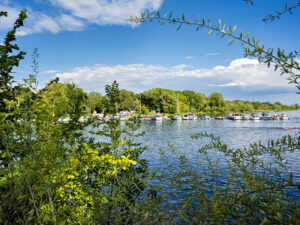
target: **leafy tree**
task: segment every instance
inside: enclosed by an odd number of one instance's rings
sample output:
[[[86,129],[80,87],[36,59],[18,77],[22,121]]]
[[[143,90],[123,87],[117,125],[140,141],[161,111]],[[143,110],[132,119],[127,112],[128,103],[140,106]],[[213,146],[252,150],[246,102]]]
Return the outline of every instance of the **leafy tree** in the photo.
[[[0,157],[0,224],[98,224],[98,220],[105,224],[131,224],[142,216],[145,203],[152,202],[152,193],[146,193],[145,182],[145,177],[147,173],[147,162],[139,157],[144,149],[141,144],[134,141],[134,137],[141,135],[136,133],[136,129],[140,126],[139,122],[129,121],[125,127],[120,128],[119,121],[115,120],[105,122],[94,122],[90,120],[83,124],[78,122],[79,116],[83,113],[86,97],[84,92],[73,84],[62,84],[56,79],[47,84],[45,88],[40,90],[35,89],[36,79],[32,76],[24,80],[24,84],[18,84],[18,89],[12,87],[12,67],[17,64],[21,57],[9,58],[4,50],[1,67],[1,97],[2,107],[0,113],[0,134],[1,140]],[[107,97],[107,113],[116,113],[115,105],[120,102],[118,84],[106,85]],[[25,14],[21,13],[17,23],[21,26]],[[59,122],[61,117],[70,116],[69,122]],[[10,45],[10,41],[5,41],[5,45]],[[9,46],[5,46],[1,49],[7,50]],[[7,36],[14,35],[15,30]],[[7,104],[11,106],[8,111]],[[145,196],[141,202],[141,196]]]
[[[120,89],[121,105],[121,109],[124,110],[131,111],[133,108],[134,100],[133,102],[134,97],[134,93],[124,89],[122,89],[121,91]]]
[[[87,107],[89,107],[93,113],[95,111],[99,112],[101,112],[105,109],[104,108],[103,102],[105,97],[103,96],[100,95],[102,94],[95,92],[90,92],[89,94],[88,92],[87,103]]]
[[[105,88],[107,101],[106,99],[105,103],[107,111],[108,112],[112,112],[110,113],[116,114],[117,113],[121,102],[121,98],[120,94],[119,85],[115,80],[112,84],[113,85],[106,85]]]
[[[2,45],[0,44],[0,85],[1,91],[0,106],[1,111],[7,111],[6,104],[4,103],[4,99],[8,100],[12,100],[13,97],[12,92],[17,88],[13,88],[12,83],[13,85],[13,76],[11,75],[14,67],[18,66],[20,61],[24,58],[25,52],[19,50],[19,47],[13,43],[16,39],[15,34],[18,28],[23,27],[23,21],[27,18],[26,11],[22,10],[19,15],[19,16],[14,25],[12,30],[7,33]],[[0,11],[0,20],[3,16],[7,17],[7,12]],[[14,51],[20,51],[14,55],[13,54]]]
[[[141,109],[141,103],[139,99],[138,98],[136,99],[135,100],[134,102],[135,108],[136,111],[140,111]]]
[[[223,107],[225,103],[224,99],[222,94],[218,93],[212,93],[209,97],[210,102],[209,103],[210,107]]]

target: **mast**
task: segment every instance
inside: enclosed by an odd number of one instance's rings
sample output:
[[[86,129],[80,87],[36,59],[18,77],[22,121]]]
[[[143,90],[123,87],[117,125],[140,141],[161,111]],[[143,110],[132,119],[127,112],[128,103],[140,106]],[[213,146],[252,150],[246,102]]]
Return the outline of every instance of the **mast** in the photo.
[[[179,94],[177,92],[177,114],[180,114],[179,101]]]

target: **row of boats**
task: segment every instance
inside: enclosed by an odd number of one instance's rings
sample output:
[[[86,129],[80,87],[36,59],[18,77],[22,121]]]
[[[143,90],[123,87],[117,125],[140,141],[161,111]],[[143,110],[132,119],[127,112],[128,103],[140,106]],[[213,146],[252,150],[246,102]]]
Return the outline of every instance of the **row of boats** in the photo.
[[[261,114],[259,113],[253,113],[249,115],[250,114],[234,114],[227,116],[228,119],[233,120],[288,120],[288,116],[284,113],[280,114],[274,114],[269,112],[265,112]]]
[[[283,113],[279,114],[274,114],[269,112],[265,112],[261,114],[260,113],[244,114],[230,114],[226,116],[222,117],[223,116],[211,117],[206,114],[198,117],[197,116],[197,115],[191,113],[185,114],[182,117],[180,114],[176,114],[172,119],[177,121],[184,120],[199,120],[197,119],[204,120],[208,120],[212,119],[221,120],[227,119],[232,120],[288,120],[288,116],[287,115]],[[165,115],[157,114],[155,118],[155,120],[159,122],[159,121],[168,120],[169,118]]]
[[[223,116],[211,117],[206,114],[199,116],[199,117],[195,114],[191,113],[185,114],[181,116],[179,113],[175,115],[172,119],[173,120],[179,121],[184,120],[209,120],[213,119],[218,120],[222,120],[226,119],[233,120],[257,120],[255,121],[262,120],[288,120],[288,116],[284,113],[278,114],[279,113],[274,114],[269,112],[265,112],[263,113],[241,114],[235,113],[237,114],[230,114],[226,116]],[[103,120],[119,119],[120,120],[129,120],[131,116],[130,114],[109,115],[99,114],[92,114],[92,118]],[[166,114],[162,114],[158,113],[155,117],[147,117],[140,114],[140,119],[149,120],[154,120],[158,122],[160,122],[164,120],[170,120],[170,119]],[[64,117],[66,118],[59,119],[58,122],[62,122],[66,123],[69,122],[70,118],[68,117]],[[81,116],[78,121],[82,123],[86,122],[88,118]]]

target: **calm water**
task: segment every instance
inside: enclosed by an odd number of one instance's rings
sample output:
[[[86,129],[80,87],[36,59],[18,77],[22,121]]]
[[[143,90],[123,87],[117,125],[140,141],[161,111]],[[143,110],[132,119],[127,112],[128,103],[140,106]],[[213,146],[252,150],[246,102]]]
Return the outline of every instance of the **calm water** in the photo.
[[[263,121],[265,120],[255,121],[207,120],[189,121],[164,121],[159,123],[154,121],[143,121],[141,129],[147,133],[139,140],[148,147],[142,156],[148,160],[151,169],[161,168],[162,166],[158,149],[162,149],[171,154],[168,160],[170,160],[175,166],[177,162],[175,156],[173,158],[167,143],[172,143],[179,150],[187,156],[192,164],[197,158],[197,152],[202,143],[198,140],[191,139],[190,136],[200,132],[205,132],[214,134],[231,147],[240,147],[247,146],[251,143],[261,141],[263,143],[267,143],[269,139],[276,139],[288,134],[295,135],[300,131],[300,110],[284,112],[289,116],[289,121]],[[300,182],[300,151],[296,151],[292,153],[285,153],[291,169],[297,182]],[[280,128],[295,128],[290,130],[285,130]],[[300,197],[300,193],[296,193],[297,197]]]

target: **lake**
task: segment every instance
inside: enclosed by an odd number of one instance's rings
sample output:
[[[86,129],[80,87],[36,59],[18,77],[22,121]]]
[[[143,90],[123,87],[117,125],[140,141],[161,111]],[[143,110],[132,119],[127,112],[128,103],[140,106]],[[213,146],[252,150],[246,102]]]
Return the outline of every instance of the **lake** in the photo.
[[[190,136],[201,132],[205,132],[214,134],[231,147],[240,147],[247,146],[251,143],[260,141],[263,143],[267,143],[269,139],[277,139],[285,135],[289,134],[293,136],[300,132],[300,110],[284,112],[288,115],[289,120],[285,121],[266,120],[254,121],[210,120],[184,121],[164,121],[159,123],[154,121],[142,121],[142,130],[146,132],[144,136],[138,140],[147,146],[147,150],[143,153],[143,158],[148,159],[150,169],[162,168],[163,164],[161,163],[159,151],[160,148],[166,151],[169,156],[168,160],[176,166],[178,162],[175,157],[172,156],[168,143],[174,144],[175,148],[184,153],[192,165],[197,159],[198,149],[204,142],[200,140],[191,139]],[[290,171],[292,171],[296,182],[300,182],[300,151],[296,151],[292,153],[284,153],[284,156],[289,160]],[[300,197],[300,194],[298,190],[295,197]],[[292,129],[281,129],[283,128],[294,128]],[[267,157],[265,161],[269,161]]]

